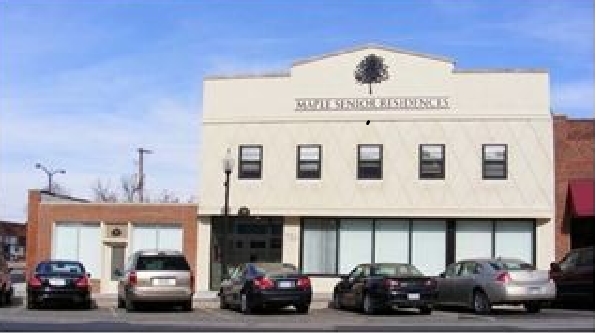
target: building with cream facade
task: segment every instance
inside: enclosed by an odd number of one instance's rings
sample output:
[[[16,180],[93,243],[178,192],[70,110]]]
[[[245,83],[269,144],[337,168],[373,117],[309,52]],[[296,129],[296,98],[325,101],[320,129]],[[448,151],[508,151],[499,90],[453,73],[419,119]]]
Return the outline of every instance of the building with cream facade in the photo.
[[[291,262],[311,276],[315,292],[330,292],[339,275],[348,273],[357,264],[365,262],[410,262],[426,274],[437,275],[450,263],[463,258],[500,256],[520,258],[546,270],[555,257],[553,127],[550,110],[549,77],[547,71],[528,69],[459,69],[451,59],[380,46],[366,46],[293,63],[287,72],[261,75],[214,76],[205,78],[203,90],[200,209],[197,230],[197,264],[198,290],[217,290],[221,272],[224,194],[222,160],[229,148],[235,159],[230,185],[230,214],[223,250],[225,261],[230,264],[253,260]],[[371,54],[384,64],[365,68],[373,79],[356,81],[356,68]],[[248,208],[251,215],[237,216],[240,207]]]

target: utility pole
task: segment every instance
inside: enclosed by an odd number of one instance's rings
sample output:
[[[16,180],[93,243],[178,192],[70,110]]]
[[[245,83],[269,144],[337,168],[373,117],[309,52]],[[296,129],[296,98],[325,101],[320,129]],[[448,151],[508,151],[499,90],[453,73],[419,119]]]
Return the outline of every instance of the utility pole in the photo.
[[[144,191],[144,181],[143,160],[143,155],[145,154],[149,154],[153,153],[153,151],[148,149],[140,148],[137,149],[137,150],[139,154],[139,167],[138,182],[137,189],[139,192],[139,201],[142,203],[144,199],[143,197]]]

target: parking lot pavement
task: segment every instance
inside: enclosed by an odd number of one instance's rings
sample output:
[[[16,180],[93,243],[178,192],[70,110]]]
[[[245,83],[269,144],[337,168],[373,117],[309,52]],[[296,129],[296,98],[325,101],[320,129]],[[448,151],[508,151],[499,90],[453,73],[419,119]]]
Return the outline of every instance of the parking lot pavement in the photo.
[[[298,314],[291,308],[261,312],[251,315],[244,315],[234,310],[224,310],[214,307],[195,306],[192,312],[184,312],[159,307],[147,308],[140,311],[131,313],[113,306],[100,306],[92,310],[79,310],[70,308],[27,310],[21,300],[17,300],[14,305],[0,308],[0,331],[34,330],[39,331],[158,331],[178,330],[183,331],[202,330],[255,331],[280,330],[301,331],[309,330],[326,331],[397,331],[401,330],[412,331],[489,331],[594,331],[594,310],[584,310],[546,309],[537,314],[528,314],[521,308],[512,307],[497,309],[487,316],[479,316],[467,311],[455,310],[436,310],[430,315],[421,315],[417,311],[405,309],[387,312],[372,316],[345,310],[338,310],[322,306],[313,307],[308,314]]]

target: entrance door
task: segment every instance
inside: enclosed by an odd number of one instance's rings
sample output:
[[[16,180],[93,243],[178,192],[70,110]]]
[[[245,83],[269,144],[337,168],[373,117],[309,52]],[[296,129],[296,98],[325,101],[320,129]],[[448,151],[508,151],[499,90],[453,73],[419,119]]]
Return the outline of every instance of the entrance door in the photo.
[[[115,273],[115,270],[119,270],[122,272],[124,271],[124,267],[126,252],[126,244],[106,244],[105,246],[106,250],[105,265],[103,266],[109,268],[104,271],[104,279],[105,283],[102,283],[102,292],[107,293],[117,293],[118,279]]]
[[[214,217],[212,221],[211,254],[211,286],[212,290],[218,290],[223,272],[237,265],[249,262],[281,262],[282,258],[283,220],[281,217],[237,217],[230,217],[226,226],[224,226],[224,220],[220,217]],[[224,266],[222,269],[222,257],[225,259]],[[221,245],[224,240],[225,233],[225,244],[222,249]]]

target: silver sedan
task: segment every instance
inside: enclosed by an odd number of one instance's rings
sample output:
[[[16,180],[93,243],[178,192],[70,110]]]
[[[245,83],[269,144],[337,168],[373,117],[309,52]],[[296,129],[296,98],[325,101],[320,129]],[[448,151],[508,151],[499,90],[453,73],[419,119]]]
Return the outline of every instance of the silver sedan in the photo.
[[[499,259],[481,259],[465,260],[449,265],[444,273],[440,274],[438,281],[438,297],[437,304],[471,307],[477,314],[485,314],[490,313],[492,305],[503,304],[518,305],[522,303],[529,313],[537,313],[545,303],[554,299],[556,295],[556,287],[546,270],[537,270],[531,265],[517,259]]]

